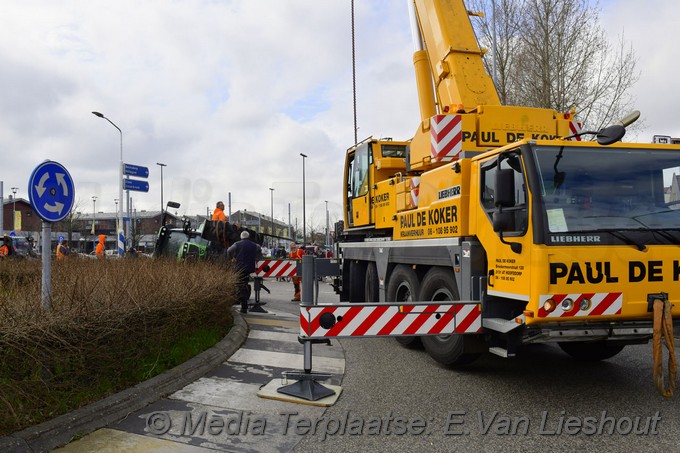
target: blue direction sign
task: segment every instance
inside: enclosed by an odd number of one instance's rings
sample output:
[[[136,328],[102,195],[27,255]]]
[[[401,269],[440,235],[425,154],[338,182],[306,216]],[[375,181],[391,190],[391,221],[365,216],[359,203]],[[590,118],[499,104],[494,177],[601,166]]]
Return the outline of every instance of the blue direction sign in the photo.
[[[130,164],[124,163],[124,169],[123,173],[127,176],[131,176],[143,178],[148,178],[149,174],[149,171],[148,167],[139,166]],[[129,190],[134,190],[133,188]]]
[[[124,189],[129,190],[143,192],[149,192],[149,186],[148,182],[139,180],[129,179],[124,179]]]
[[[72,209],[75,197],[74,183],[68,171],[60,164],[56,162],[48,160],[37,166],[32,173],[29,182],[28,192],[31,205],[41,219],[47,222],[57,222],[65,218]]]

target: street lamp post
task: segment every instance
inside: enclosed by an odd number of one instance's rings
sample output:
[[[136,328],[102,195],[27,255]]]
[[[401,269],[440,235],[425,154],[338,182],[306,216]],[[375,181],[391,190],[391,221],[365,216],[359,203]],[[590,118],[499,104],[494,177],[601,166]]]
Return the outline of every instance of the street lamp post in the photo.
[[[114,212],[118,213],[118,199],[114,199],[115,207],[116,205],[116,211]],[[119,228],[118,219],[117,213],[116,215],[116,232],[117,232]]]
[[[299,155],[303,157],[303,173],[302,177],[303,195],[303,244],[307,243],[306,242],[306,208],[305,203],[306,203],[305,180],[305,160],[308,156],[302,153]]]
[[[274,228],[273,207],[273,196],[274,190],[273,188],[269,188],[271,196],[270,210],[271,218],[271,232],[273,236],[274,232]],[[269,248],[273,248],[273,244],[274,240],[273,237],[270,242],[271,247]]]
[[[16,187],[12,187],[11,190],[13,193],[13,206],[12,227],[12,231],[16,231],[16,224],[15,226],[16,220],[16,194],[18,190],[18,188]]]
[[[125,239],[123,231],[124,222],[123,221],[123,165],[124,167],[123,158],[123,136],[122,131],[116,124],[99,112],[95,112],[91,112],[96,116],[105,119],[119,131],[120,135],[120,151],[119,174],[118,182],[119,188],[119,194],[120,206],[117,215],[117,223],[118,227],[117,236],[117,243],[118,255],[121,259],[124,255]]]
[[[161,174],[161,214],[162,214],[164,209],[163,196],[163,167],[167,166],[166,164],[157,162],[156,164],[160,166]]]
[[[96,247],[95,227],[96,211],[96,201],[97,197],[96,196],[92,196],[93,204],[93,217],[92,224],[91,233],[93,236],[93,247]]]
[[[325,200],[326,214],[326,240],[325,244],[328,245],[330,244],[329,229],[329,217],[328,206],[328,202],[329,201]]]

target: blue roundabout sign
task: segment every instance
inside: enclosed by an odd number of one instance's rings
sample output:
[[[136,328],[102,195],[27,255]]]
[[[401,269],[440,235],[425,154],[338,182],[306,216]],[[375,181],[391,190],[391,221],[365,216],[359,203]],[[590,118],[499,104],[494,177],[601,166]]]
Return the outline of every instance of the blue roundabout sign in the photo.
[[[68,215],[72,208],[74,203],[75,195],[74,183],[68,171],[60,164],[56,162],[48,160],[37,166],[32,173],[29,182],[28,192],[31,205],[39,217],[47,222],[57,222],[63,219]]]

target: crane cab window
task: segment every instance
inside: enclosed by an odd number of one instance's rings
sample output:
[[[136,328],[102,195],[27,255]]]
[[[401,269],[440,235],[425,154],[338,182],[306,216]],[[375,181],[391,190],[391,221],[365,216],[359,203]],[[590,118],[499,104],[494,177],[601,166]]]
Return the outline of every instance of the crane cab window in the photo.
[[[369,157],[370,155],[368,146],[365,144],[357,149],[350,163],[350,185],[349,190],[351,198],[357,198],[365,195],[368,193],[369,181]]]
[[[500,169],[504,170],[509,169],[513,171],[514,179],[514,206],[503,208],[505,212],[509,211],[512,212],[513,221],[511,230],[521,234],[526,231],[528,223],[527,195],[522,163],[519,155],[515,155],[500,160]],[[481,198],[480,202],[490,221],[492,220],[493,212],[497,209],[496,204],[496,189],[495,184],[498,167],[498,160],[495,158],[482,168]]]
[[[674,203],[679,184],[672,176],[680,173],[680,150],[668,149],[652,149],[629,147],[604,147],[595,149],[581,146],[537,146],[533,150],[539,173],[539,192],[544,202],[548,233],[586,231],[607,229],[636,231],[641,229],[668,228],[677,228],[680,223],[680,203]]]
[[[400,145],[388,144],[390,145],[381,145],[381,151],[382,157],[398,158],[402,158],[402,159],[406,157],[406,146]]]

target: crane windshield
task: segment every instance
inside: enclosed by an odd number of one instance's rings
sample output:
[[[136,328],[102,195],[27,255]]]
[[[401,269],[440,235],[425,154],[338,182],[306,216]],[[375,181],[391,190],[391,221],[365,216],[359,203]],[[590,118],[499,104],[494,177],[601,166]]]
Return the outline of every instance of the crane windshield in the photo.
[[[600,148],[569,146],[538,146],[533,146],[533,154],[537,167],[539,188],[544,207],[548,233],[614,230],[633,230],[680,229],[680,150],[668,149],[618,148],[614,147]]]

